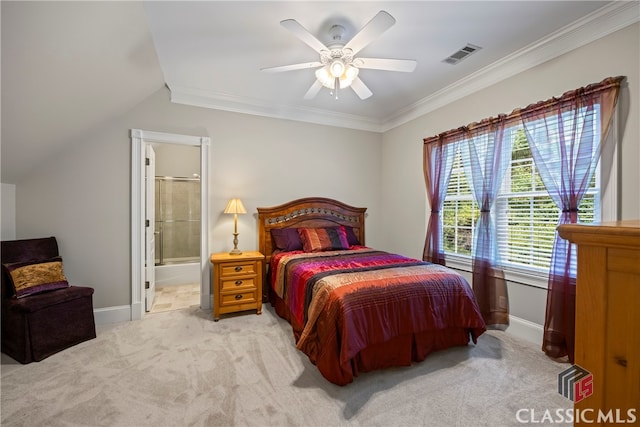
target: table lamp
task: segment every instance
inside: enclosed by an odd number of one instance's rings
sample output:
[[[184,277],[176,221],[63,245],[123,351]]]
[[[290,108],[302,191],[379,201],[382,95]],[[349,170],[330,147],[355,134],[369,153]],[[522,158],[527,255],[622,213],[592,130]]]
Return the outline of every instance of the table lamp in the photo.
[[[228,203],[224,211],[225,214],[234,214],[234,232],[233,234],[234,238],[233,240],[234,246],[233,250],[228,253],[231,255],[239,255],[243,253],[237,248],[238,242],[237,219],[237,214],[245,214],[247,213],[240,199],[236,198],[232,198]]]

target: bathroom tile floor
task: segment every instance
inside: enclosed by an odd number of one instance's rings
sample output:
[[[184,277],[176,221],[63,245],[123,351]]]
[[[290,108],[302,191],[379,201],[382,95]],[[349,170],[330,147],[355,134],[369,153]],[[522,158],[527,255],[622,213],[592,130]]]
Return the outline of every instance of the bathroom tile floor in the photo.
[[[160,287],[156,287],[156,291],[154,303],[150,313],[156,313],[188,308],[200,305],[200,283],[192,283],[194,284],[175,285]]]

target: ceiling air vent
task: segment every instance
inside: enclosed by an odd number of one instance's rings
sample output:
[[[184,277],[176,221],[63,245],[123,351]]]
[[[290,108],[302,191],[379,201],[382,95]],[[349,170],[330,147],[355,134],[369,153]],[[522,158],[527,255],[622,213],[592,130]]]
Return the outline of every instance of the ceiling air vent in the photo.
[[[443,60],[443,62],[453,65],[457,64],[458,62],[472,54],[482,48],[471,44],[467,44],[467,45]]]

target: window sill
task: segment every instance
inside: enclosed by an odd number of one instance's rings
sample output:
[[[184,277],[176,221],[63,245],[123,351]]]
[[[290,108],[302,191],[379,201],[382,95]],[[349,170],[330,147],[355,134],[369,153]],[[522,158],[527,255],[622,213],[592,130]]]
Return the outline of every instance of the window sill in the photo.
[[[505,279],[509,282],[517,283],[543,289],[548,289],[548,273],[507,266],[503,268],[505,275]],[[445,255],[446,265],[451,268],[471,273],[472,272],[471,263],[471,258],[467,257],[451,255]]]

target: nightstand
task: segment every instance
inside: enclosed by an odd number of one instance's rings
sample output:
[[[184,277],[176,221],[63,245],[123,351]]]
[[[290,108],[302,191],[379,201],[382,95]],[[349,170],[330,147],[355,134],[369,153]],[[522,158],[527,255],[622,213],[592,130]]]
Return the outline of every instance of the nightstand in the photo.
[[[263,268],[264,256],[261,252],[252,251],[233,256],[228,253],[213,253],[210,258],[212,266],[213,307],[214,321],[218,321],[221,314],[237,312],[256,309],[258,316],[262,309],[262,302]]]

